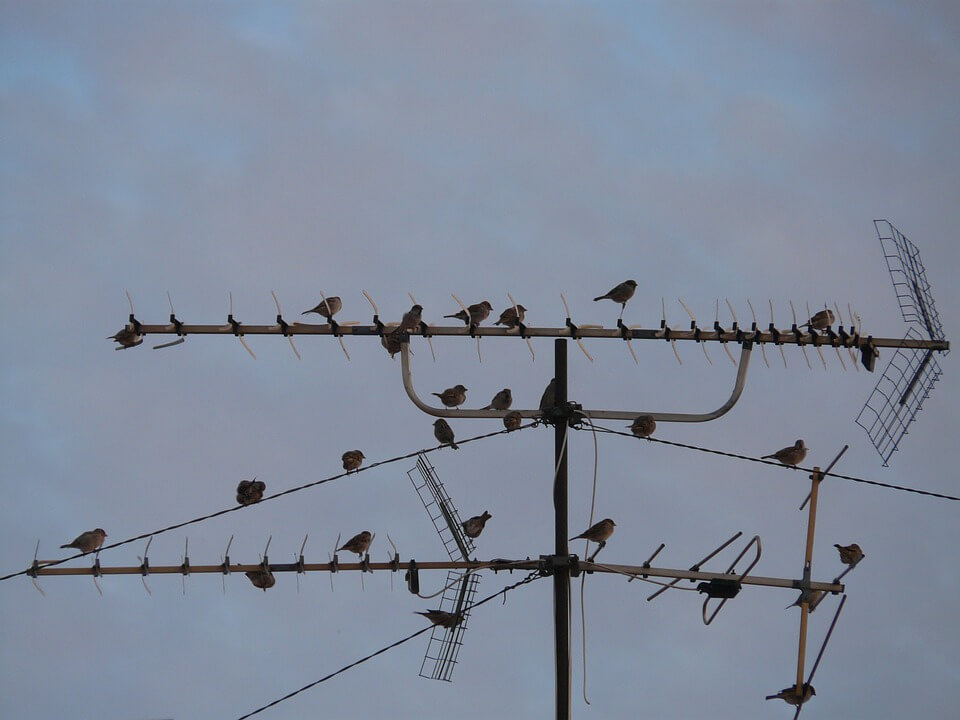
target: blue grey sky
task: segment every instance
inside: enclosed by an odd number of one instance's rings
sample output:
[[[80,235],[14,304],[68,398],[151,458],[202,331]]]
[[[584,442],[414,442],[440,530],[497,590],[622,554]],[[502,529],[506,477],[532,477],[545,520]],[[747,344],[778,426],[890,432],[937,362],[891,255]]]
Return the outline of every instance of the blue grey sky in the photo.
[[[107,340],[126,320],[129,289],[142,322],[166,321],[168,290],[183,321],[215,324],[225,319],[230,291],[241,322],[272,323],[274,289],[290,319],[329,294],[343,297],[342,320],[370,321],[364,289],[397,321],[414,293],[432,324],[458,309],[450,294],[504,308],[512,292],[535,325],[562,326],[564,292],[576,322],[615,324],[617,307],[590,300],[630,276],[640,284],[624,315],[628,323],[657,326],[664,297],[670,325],[687,326],[681,296],[707,326],[726,297],[748,323],[750,297],[765,325],[771,298],[778,326],[790,326],[790,305],[852,304],[870,335],[900,337],[905,331],[872,221],[887,217],[920,248],[948,339],[958,317],[956,215],[960,167],[960,15],[955,3],[593,2],[388,3],[99,2],[0,2],[0,298],[7,327],[0,346],[1,575],[27,566],[39,538],[41,558],[62,558],[57,546],[98,525],[118,540],[231,506],[236,483],[256,475],[274,492],[338,473],[342,451],[360,447],[371,462],[433,445],[431,419],[408,402],[395,362],[372,340],[346,338],[350,362],[331,338],[300,338],[301,362],[280,338],[250,337],[255,362],[233,338],[192,337],[175,349],[115,351]],[[101,598],[89,578],[44,578],[42,598],[25,577],[0,583],[0,717],[235,718],[422,627],[413,611],[432,607],[386,576],[326,575],[284,576],[265,594],[240,577],[195,576],[150,578],[151,597],[134,576],[104,578]],[[832,479],[822,487],[812,576],[829,581],[842,570],[832,545],[857,541],[868,557],[846,580],[849,596],[803,717],[952,718],[960,672],[955,548],[960,539],[959,504]],[[791,709],[762,698],[793,682],[799,618],[792,591],[747,587],[708,628],[700,620],[701,596],[678,590],[646,603],[651,586],[591,575],[586,587],[588,705],[582,701],[579,583],[574,586],[574,717],[781,718]],[[600,559],[639,564],[663,541],[659,565],[686,568],[738,530],[763,539],[762,576],[801,576],[806,515],[796,510],[809,488],[804,474],[613,436],[599,437],[597,517],[614,517],[618,528]],[[725,418],[701,426],[660,425],[657,437],[757,456],[805,438],[811,464],[825,465],[847,443],[841,473],[955,495],[960,487],[948,455],[958,433],[954,357],[939,358],[945,373],[887,469],[854,419],[879,376],[792,353],[786,367],[771,347],[769,369],[755,352],[742,400]],[[476,610],[451,684],[417,677],[427,640],[419,638],[266,712],[262,717],[553,717],[551,582],[543,580]],[[386,559],[388,532],[404,558],[438,559],[444,552],[406,475],[413,463],[397,463],[155,538],[151,564],[179,564],[187,536],[192,563],[218,563],[231,534],[234,562],[255,562],[271,534],[270,559],[290,560],[308,533],[307,560],[324,561],[338,534],[375,530],[373,557]],[[430,455],[462,514],[494,514],[478,544],[478,557],[532,557],[552,551],[552,431],[533,429]],[[666,343],[635,343],[639,366],[620,343],[594,341],[592,363],[570,345],[570,396],[590,408],[694,412],[717,407],[729,393],[735,371],[720,349],[681,345],[681,367]],[[437,361],[415,340],[414,377],[421,395],[463,382],[475,407],[509,385],[518,407],[534,407],[553,371],[552,342],[535,341],[536,361],[520,340],[484,339],[482,364],[472,343],[436,338]],[[576,432],[570,436],[570,528],[588,525],[594,466],[593,438]],[[140,543],[103,552],[102,564],[137,564]],[[810,619],[814,650],[836,606],[832,597]],[[459,438],[496,430],[495,420],[453,421]],[[518,577],[485,575],[481,597]],[[422,593],[440,589],[444,575],[422,574]]]

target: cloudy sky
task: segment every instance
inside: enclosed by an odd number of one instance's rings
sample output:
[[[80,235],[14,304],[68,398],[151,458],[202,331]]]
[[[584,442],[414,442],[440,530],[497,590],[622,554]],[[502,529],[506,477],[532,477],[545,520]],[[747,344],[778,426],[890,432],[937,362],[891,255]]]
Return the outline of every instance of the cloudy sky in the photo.
[[[300,338],[301,362],[281,338],[250,337],[255,362],[233,338],[197,336],[172,349],[116,351],[105,338],[124,325],[129,289],[142,322],[165,322],[168,290],[181,320],[223,323],[232,291],[236,317],[247,324],[274,321],[273,289],[290,320],[326,294],[343,297],[342,320],[371,321],[365,290],[396,320],[416,295],[433,324],[458,309],[450,294],[504,308],[508,291],[526,306],[530,325],[562,326],[564,292],[576,322],[615,324],[617,307],[590,299],[630,276],[640,284],[624,318],[647,328],[659,324],[662,297],[672,326],[687,326],[681,296],[706,326],[727,297],[745,322],[750,298],[766,324],[771,298],[778,326],[790,326],[790,305],[852,304],[870,335],[900,337],[905,331],[872,221],[887,217],[920,248],[948,338],[958,317],[956,215],[960,169],[960,11],[950,2],[738,3],[516,2],[464,3],[0,2],[0,295],[6,327],[0,350],[1,575],[27,567],[39,538],[41,559],[63,558],[59,545],[98,525],[117,541],[231,506],[237,481],[257,475],[275,492],[337,473],[342,451],[360,447],[370,462],[433,446],[431,421],[406,399],[398,367],[374,340],[348,337],[349,363],[331,337]],[[0,715],[12,718],[235,718],[423,627],[412,611],[434,606],[383,575],[326,577],[285,575],[265,594],[240,577],[203,576],[150,578],[151,596],[133,575],[102,579],[103,598],[89,578],[42,578],[43,598],[23,576],[0,583]],[[847,579],[848,599],[803,717],[952,718],[960,675],[956,558],[959,503],[831,479],[823,485],[812,576],[828,582],[842,569],[832,543],[859,542],[868,557]],[[587,706],[583,701],[579,582],[574,587],[574,717],[786,718],[788,706],[762,700],[795,677],[798,616],[792,591],[748,587],[706,628],[700,620],[700,596],[678,590],[646,603],[651,585],[592,575],[586,585]],[[686,568],[737,531],[763,538],[759,575],[799,578],[803,561],[805,474],[614,436],[599,437],[597,517],[615,517],[618,529],[600,558],[639,564],[663,541],[660,566]],[[947,458],[958,432],[955,358],[939,358],[945,373],[887,469],[854,419],[879,376],[840,367],[835,352],[809,370],[798,348],[787,352],[788,368],[771,347],[769,369],[755,352],[742,401],[723,419],[699,426],[661,425],[657,437],[756,456],[805,438],[811,464],[825,465],[847,443],[838,472],[957,496],[960,484]],[[426,642],[423,636],[264,713],[262,717],[553,717],[553,640],[550,581],[536,582],[474,612],[451,684],[417,677]],[[269,536],[271,560],[290,561],[307,533],[307,561],[325,561],[338,535],[375,530],[374,559],[386,559],[388,532],[404,558],[440,559],[444,551],[406,475],[407,460],[156,537],[150,563],[179,564],[187,536],[192,563],[218,563],[231,534],[234,562],[256,562]],[[478,557],[532,557],[552,551],[552,432],[533,428],[429,456],[464,516],[491,511]],[[720,349],[680,345],[681,367],[666,343],[635,343],[637,366],[621,343],[593,341],[593,364],[570,345],[570,397],[590,408],[695,412],[716,408],[729,393],[735,371]],[[463,382],[475,407],[508,385],[519,407],[533,407],[552,374],[552,340],[535,342],[535,362],[521,340],[484,339],[482,364],[472,343],[437,338],[435,364],[422,341],[414,341],[414,378],[421,395]],[[595,456],[590,433],[570,435],[570,527],[588,525]],[[817,648],[838,600],[830,597],[810,619],[811,647]],[[102,564],[138,564],[139,543],[103,552]],[[453,421],[460,438],[498,429],[495,420]],[[486,574],[480,597],[519,578]],[[423,573],[422,593],[439,590],[445,575]],[[730,550],[705,569],[724,570],[738,550]]]

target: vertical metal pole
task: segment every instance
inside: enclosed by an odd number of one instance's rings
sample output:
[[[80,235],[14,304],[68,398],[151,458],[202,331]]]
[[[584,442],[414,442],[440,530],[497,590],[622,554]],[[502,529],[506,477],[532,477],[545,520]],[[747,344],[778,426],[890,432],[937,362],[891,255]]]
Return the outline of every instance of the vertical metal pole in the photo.
[[[808,591],[811,573],[811,566],[814,538],[819,485],[822,477],[819,466],[815,466],[812,477],[812,484],[810,496],[807,535],[803,576],[803,587]],[[802,698],[803,691],[807,625],[809,610],[809,601],[806,597],[801,603],[801,620],[798,653],[797,680],[797,694]]]
[[[556,667],[556,720],[568,720],[570,716],[570,684],[569,599],[570,573],[568,564],[559,564],[554,570],[555,647]],[[555,522],[555,554],[558,558],[567,558],[569,554],[568,541],[568,513],[567,452],[566,435],[568,428],[567,417],[558,418],[555,427],[555,467],[554,490]],[[555,401],[557,407],[565,407],[567,400],[567,343],[565,339],[555,339]]]

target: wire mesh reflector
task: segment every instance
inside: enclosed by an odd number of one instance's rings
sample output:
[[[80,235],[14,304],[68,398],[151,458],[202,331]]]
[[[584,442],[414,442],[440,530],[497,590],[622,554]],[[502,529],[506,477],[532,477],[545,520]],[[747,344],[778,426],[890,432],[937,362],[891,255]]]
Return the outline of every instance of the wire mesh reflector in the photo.
[[[479,575],[472,573],[462,573],[458,571],[448,571],[446,586],[441,602],[440,609],[460,615],[460,623],[449,629],[434,625],[419,675],[423,678],[450,681],[462,644],[462,638],[467,626],[470,608],[474,600],[479,582]],[[461,582],[456,583],[457,578],[462,576]]]

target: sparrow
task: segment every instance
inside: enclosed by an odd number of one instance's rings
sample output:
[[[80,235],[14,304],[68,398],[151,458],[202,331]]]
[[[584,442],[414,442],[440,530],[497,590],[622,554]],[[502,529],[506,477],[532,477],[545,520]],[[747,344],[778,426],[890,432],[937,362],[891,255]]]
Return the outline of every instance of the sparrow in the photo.
[[[594,298],[594,302],[604,299],[609,299],[617,303],[621,304],[624,309],[627,301],[632,297],[637,286],[637,282],[633,280],[628,280],[615,287],[605,294]]]
[[[341,297],[335,296],[331,296],[317,305],[313,308],[302,313],[304,315],[313,312],[325,317],[327,320],[331,320],[333,316],[339,312],[342,307]]]
[[[555,400],[556,390],[556,379],[554,378],[549,382],[542,395],[539,406],[539,410],[545,410],[553,408],[556,402]]]
[[[455,441],[454,432],[444,418],[438,418],[434,423],[434,434],[437,441],[444,445],[449,445],[454,449],[459,449]]]
[[[342,458],[343,468],[348,472],[359,469],[365,457],[361,450],[350,450],[343,453]]]
[[[243,480],[238,485],[236,499],[239,504],[244,505],[249,505],[261,501],[265,490],[265,483],[254,479],[253,481]]]
[[[804,460],[807,454],[807,450],[802,439],[798,439],[793,446],[785,447],[770,455],[764,456],[761,459],[775,459],[785,465],[792,466],[796,466]]]
[[[811,590],[807,596],[809,611],[813,611],[823,595],[823,591],[815,590]],[[804,596],[803,596],[802,592],[795,602],[785,608],[786,609],[796,606],[800,606]]]
[[[599,543],[601,548],[606,544],[606,540],[611,536],[614,531],[615,523],[612,519],[606,518],[592,525],[589,529],[577,536],[570,538],[571,541],[582,538]]]
[[[512,403],[512,394],[510,388],[506,388],[496,393],[490,404],[483,408],[485,410],[493,409],[498,410],[505,410],[509,409]]]
[[[656,423],[654,419],[651,415],[640,415],[634,419],[633,423],[629,426],[632,433],[636,436],[642,438],[646,438],[653,434],[656,428]]]
[[[381,336],[381,344],[388,352],[392,358],[401,351],[401,342],[403,330],[398,328],[388,334],[386,334]]]
[[[404,314],[398,329],[402,332],[410,332],[419,329],[422,313],[422,306],[418,304],[414,304],[409,311]]]
[[[466,536],[470,538],[477,538],[482,532],[485,526],[486,521],[493,516],[485,510],[482,515],[472,517],[462,523],[462,527]]]
[[[486,319],[492,310],[492,305],[485,300],[479,303],[471,305],[467,308],[468,313],[461,310],[454,314],[443,316],[446,318],[454,318],[459,319],[469,325],[478,325]]]
[[[429,610],[427,611],[415,611],[415,614],[419,614],[425,617],[435,625],[450,629],[454,627],[460,623],[462,618],[459,614],[452,613],[440,610]]]
[[[106,338],[114,340],[123,348],[129,348],[139,345],[143,340],[143,336],[138,334],[132,325],[126,325],[125,327],[113,335]]]
[[[523,418],[520,412],[513,411],[506,414],[503,418],[504,427],[508,430],[515,430],[519,428],[522,422]]]
[[[808,322],[801,326],[816,330],[823,330],[832,325],[835,320],[835,314],[829,309],[825,309],[816,313],[810,318]]]
[[[264,592],[275,585],[275,577],[269,568],[261,568],[254,571],[247,571],[245,574],[250,580],[254,587],[262,589]]]
[[[805,683],[801,686],[802,696],[798,697],[796,686],[790,686],[773,695],[766,696],[765,700],[776,699],[781,699],[791,705],[801,705],[809,700],[812,695],[817,695],[814,687],[808,683]]]
[[[503,325],[510,329],[516,327],[525,320],[524,319],[526,308],[518,303],[515,310],[512,305],[502,312],[499,318],[494,324],[497,325]]]
[[[364,531],[354,536],[337,550],[346,550],[362,556],[368,549],[372,540],[372,534],[368,531]]]
[[[440,398],[443,405],[447,407],[455,407],[464,403],[466,399],[467,388],[460,384],[444,390],[442,393],[431,393]]]
[[[84,553],[92,552],[99,549],[108,535],[102,528],[97,528],[93,530],[84,532],[77,537],[72,542],[59,546],[62,548],[74,548],[79,550]]]
[[[842,546],[838,544],[833,545],[839,550],[841,562],[847,565],[856,565],[865,555],[859,545],[855,543],[846,546]]]

